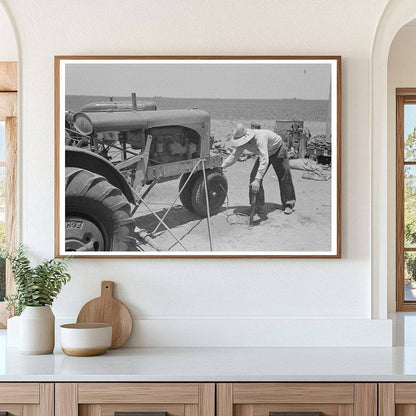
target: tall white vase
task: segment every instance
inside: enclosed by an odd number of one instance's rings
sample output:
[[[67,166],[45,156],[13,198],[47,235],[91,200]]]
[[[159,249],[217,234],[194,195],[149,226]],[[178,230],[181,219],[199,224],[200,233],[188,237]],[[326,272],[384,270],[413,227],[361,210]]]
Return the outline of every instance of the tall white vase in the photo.
[[[23,354],[48,354],[53,352],[55,336],[54,332],[55,326],[55,318],[50,306],[37,306],[35,307],[27,306],[20,316],[19,323],[19,351]]]
[[[7,346],[10,347],[14,347],[18,348],[19,344],[19,324],[20,316],[15,316],[7,319]]]

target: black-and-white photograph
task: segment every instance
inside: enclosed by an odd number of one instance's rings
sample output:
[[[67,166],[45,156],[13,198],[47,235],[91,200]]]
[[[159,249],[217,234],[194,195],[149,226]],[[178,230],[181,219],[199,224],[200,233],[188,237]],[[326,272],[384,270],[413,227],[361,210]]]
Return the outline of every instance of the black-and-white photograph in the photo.
[[[157,58],[109,57],[74,57],[56,57],[57,130],[56,147],[57,157],[56,246],[58,255],[94,256],[221,257],[340,257],[340,252],[340,94],[340,57],[334,57],[257,57]]]

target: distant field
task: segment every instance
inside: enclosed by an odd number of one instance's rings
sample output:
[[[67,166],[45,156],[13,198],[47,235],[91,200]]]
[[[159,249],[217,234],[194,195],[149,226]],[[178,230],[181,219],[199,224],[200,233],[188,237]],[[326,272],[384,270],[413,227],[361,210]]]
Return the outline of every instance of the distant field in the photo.
[[[141,97],[137,100],[154,101],[159,109],[181,109],[189,107],[197,107],[210,113],[212,122],[212,133],[216,138],[225,139],[233,130],[236,123],[241,122],[248,126],[253,122],[259,122],[263,128],[273,129],[276,120],[304,120],[306,128],[310,129],[313,134],[325,134],[325,127],[328,111],[328,100],[309,100],[291,99],[269,100],[230,99],[180,98],[152,97]],[[108,101],[110,97],[106,96],[83,96],[67,95],[66,100],[66,110],[79,111],[83,105],[97,101]],[[114,97],[114,101],[120,100],[125,101],[131,99],[127,97]]]
[[[213,119],[284,119],[299,119],[307,121],[320,121],[325,122],[328,110],[328,100],[302,100],[296,99],[262,100],[229,99],[179,98],[153,97],[141,97],[137,100],[154,101],[159,109],[180,109],[190,107],[197,107],[209,112]],[[82,106],[88,103],[96,101],[107,101],[110,97],[102,96],[66,96],[66,108],[75,111],[79,111]],[[114,97],[114,100],[130,100],[130,97]]]

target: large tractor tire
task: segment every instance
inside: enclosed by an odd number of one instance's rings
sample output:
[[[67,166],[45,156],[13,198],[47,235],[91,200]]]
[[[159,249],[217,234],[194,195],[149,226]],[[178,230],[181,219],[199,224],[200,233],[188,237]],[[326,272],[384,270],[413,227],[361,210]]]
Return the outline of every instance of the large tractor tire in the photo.
[[[228,188],[228,183],[224,174],[218,169],[206,170],[206,175],[208,194],[210,216],[215,215],[219,212],[227,196]],[[207,215],[206,197],[203,172],[200,171],[193,185],[191,199],[193,211],[202,217],[206,217]]]
[[[182,191],[180,195],[180,199],[183,206],[185,208],[190,211],[194,211],[192,204],[192,192],[194,183],[198,177],[198,173],[194,173]],[[190,173],[186,173],[181,176],[179,184],[179,191],[181,190],[189,176],[190,176]]]
[[[135,222],[131,215],[131,211],[129,202],[119,189],[110,184],[105,177],[80,168],[65,167],[65,241],[66,251],[136,251],[136,241],[134,234]]]

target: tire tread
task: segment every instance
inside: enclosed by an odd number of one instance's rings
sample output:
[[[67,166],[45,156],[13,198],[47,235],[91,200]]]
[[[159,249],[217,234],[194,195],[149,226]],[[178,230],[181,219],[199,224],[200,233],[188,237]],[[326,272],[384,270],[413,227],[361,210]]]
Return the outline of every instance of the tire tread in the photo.
[[[131,211],[129,202],[119,189],[110,184],[104,177],[84,169],[71,167],[66,167],[65,172],[66,179],[65,188],[66,205],[73,200],[78,201],[76,205],[80,206],[79,201],[83,198],[91,201],[98,202],[110,213],[114,220],[114,227],[111,242],[111,251],[134,251],[136,248],[136,240],[134,236],[135,221],[131,216]]]

